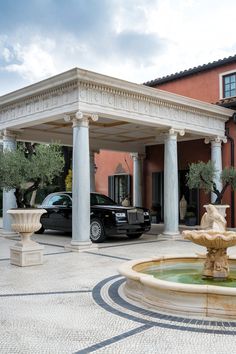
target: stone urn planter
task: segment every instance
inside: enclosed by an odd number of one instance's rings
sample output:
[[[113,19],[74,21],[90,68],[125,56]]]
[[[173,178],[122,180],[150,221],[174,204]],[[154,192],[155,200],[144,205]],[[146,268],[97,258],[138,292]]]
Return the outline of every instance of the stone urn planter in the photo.
[[[20,234],[21,238],[15,245],[10,248],[10,263],[19,266],[25,266],[38,265],[43,263],[43,249],[45,248],[34,241],[30,239],[34,232],[35,232],[41,228],[40,218],[42,214],[46,213],[46,209],[31,209],[11,209],[7,211],[11,216],[13,220],[12,225],[12,229]]]
[[[214,204],[214,206],[220,214],[221,215],[225,218],[226,217],[227,209],[231,207],[230,206],[226,204],[225,205],[223,204]],[[206,209],[208,205],[204,205],[205,210]]]

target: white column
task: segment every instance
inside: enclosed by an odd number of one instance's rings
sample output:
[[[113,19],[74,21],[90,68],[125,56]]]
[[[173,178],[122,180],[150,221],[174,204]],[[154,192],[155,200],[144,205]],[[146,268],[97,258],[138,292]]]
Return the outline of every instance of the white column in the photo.
[[[168,135],[167,133],[165,137],[164,156],[164,231],[163,233],[167,235],[174,235],[179,234],[179,227],[178,229],[179,221],[179,213],[178,176],[178,170],[177,147],[177,134],[184,135],[184,131],[180,130],[170,129]]]
[[[13,190],[7,191],[3,189],[3,235],[5,236],[9,235],[16,234],[11,228],[11,218],[9,214],[7,214],[7,210],[17,207],[16,203],[16,199],[14,194],[15,190]],[[10,132],[8,131],[4,131],[3,136],[3,152],[6,151],[12,151],[16,150],[16,136]]]
[[[208,138],[205,139],[205,143],[207,143],[211,142],[211,160],[214,164],[215,169],[216,173],[214,181],[216,185],[216,187],[220,192],[222,189],[222,184],[220,176],[222,171],[222,142],[226,142],[228,140],[224,137],[222,138],[218,137],[216,137],[212,139]],[[216,199],[216,195],[213,193],[211,193],[211,202],[214,203]]]
[[[74,118],[72,118],[73,122],[73,167],[72,190],[73,205],[72,206],[72,240],[70,246],[66,246],[66,248],[70,248],[71,250],[80,252],[92,247],[92,244],[90,240],[90,167],[89,144],[89,118],[97,120],[96,116],[87,117],[81,112],[77,112]],[[64,118],[67,120],[71,120],[70,116],[69,118]]]
[[[95,175],[96,171],[95,158],[95,154],[97,151],[96,152],[92,150],[91,152],[90,150],[90,190],[91,192],[95,192],[96,191],[95,184]]]
[[[220,139],[216,139],[211,141],[211,159],[214,164],[216,171],[216,175],[214,181],[216,185],[216,187],[220,192],[222,189],[222,183],[220,177],[222,170],[222,156],[221,145],[221,141]],[[216,195],[213,193],[211,193],[211,202],[213,202],[214,203],[216,199]]]
[[[143,205],[142,183],[142,162],[143,156],[137,153],[132,153],[131,156],[133,160],[133,205],[138,207],[142,207]]]

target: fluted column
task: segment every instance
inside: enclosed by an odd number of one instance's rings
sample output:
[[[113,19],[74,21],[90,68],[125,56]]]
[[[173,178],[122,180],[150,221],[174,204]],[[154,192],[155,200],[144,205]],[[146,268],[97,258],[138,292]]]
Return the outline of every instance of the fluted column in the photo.
[[[96,115],[85,115],[81,112],[77,112],[74,117],[65,117],[65,120],[73,120],[73,167],[72,190],[73,205],[72,208],[72,240],[70,245],[65,247],[75,251],[82,251],[91,248],[92,244],[90,240],[90,167],[89,144],[89,119],[96,120],[98,119]]]
[[[172,128],[165,136],[164,151],[164,231],[163,233],[167,235],[174,235],[179,234],[179,198],[178,191],[179,193],[178,180],[178,169],[177,146],[177,137],[178,133],[182,136],[185,132],[182,130],[177,130]]]
[[[5,191],[7,190],[3,189],[3,232],[4,236],[10,235],[15,233],[11,228],[11,218],[9,214],[7,214],[7,210],[11,209],[12,208],[16,208],[16,199],[14,194],[15,190]],[[5,130],[3,133],[3,153],[6,151],[12,151],[16,150],[16,145],[17,147],[16,141],[16,137],[12,132]]]
[[[132,153],[131,156],[133,160],[133,205],[138,207],[142,207],[143,205],[143,194],[142,190],[143,184],[142,178],[143,172],[142,167],[143,155],[141,155],[137,153]]]
[[[218,137],[214,137],[216,138],[207,138],[205,139],[205,143],[211,143],[211,160],[214,164],[214,165],[216,172],[214,180],[217,189],[220,191],[222,190],[222,182],[220,176],[221,176],[222,168],[222,142],[226,143],[227,141],[228,140],[224,137],[222,138]],[[216,199],[216,195],[213,193],[211,193],[211,202],[214,203]]]

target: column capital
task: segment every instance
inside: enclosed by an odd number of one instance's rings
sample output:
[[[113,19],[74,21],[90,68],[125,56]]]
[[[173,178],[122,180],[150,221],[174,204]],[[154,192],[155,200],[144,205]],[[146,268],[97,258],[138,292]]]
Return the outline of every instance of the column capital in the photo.
[[[163,134],[166,140],[167,139],[173,139],[173,140],[177,139],[177,137],[178,135],[183,136],[185,135],[185,130],[183,129],[179,129],[171,127],[168,131],[164,132]]]
[[[204,140],[205,144],[207,144],[211,143],[213,145],[217,146],[221,146],[222,142],[225,143],[227,143],[227,138],[225,136],[221,137],[219,136],[215,136],[217,137],[206,137]]]
[[[135,160],[139,159],[142,160],[140,159],[145,159],[146,158],[146,154],[142,153],[143,154],[132,152],[134,153],[130,153],[131,158],[134,160],[137,159]]]
[[[90,126],[89,125],[89,121],[97,121],[98,119],[98,115],[94,113],[84,113],[80,111],[78,111],[73,115],[65,114],[64,116],[64,120],[67,122],[72,122],[72,126],[73,128],[77,126],[86,127]]]
[[[183,136],[185,135],[185,130],[183,129],[178,129],[171,127],[173,128],[170,128],[168,133],[170,134],[168,135],[176,135],[180,134],[178,135]]]

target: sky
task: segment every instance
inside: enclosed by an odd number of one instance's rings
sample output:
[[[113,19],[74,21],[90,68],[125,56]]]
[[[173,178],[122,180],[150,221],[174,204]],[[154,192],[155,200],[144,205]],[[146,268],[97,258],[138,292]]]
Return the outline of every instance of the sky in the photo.
[[[235,16],[236,10],[236,0],[76,0],[0,0],[0,96],[72,68],[77,67],[137,83],[141,83],[236,54]]]

